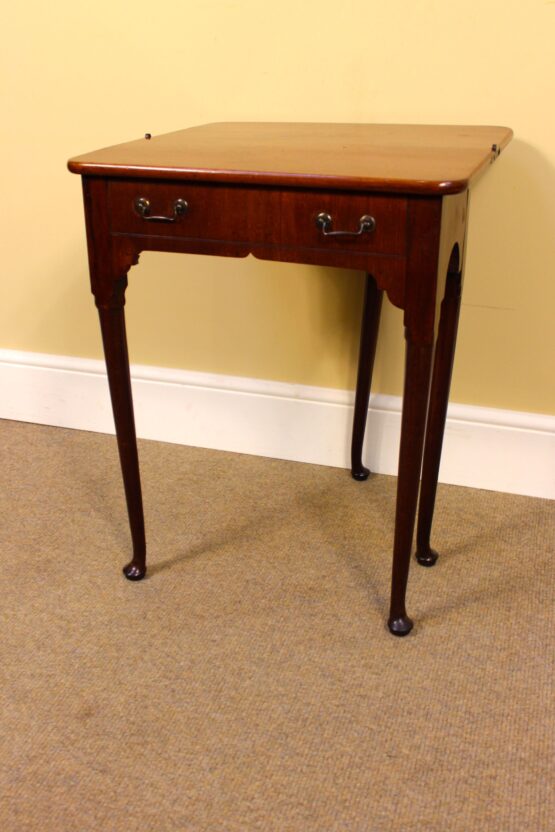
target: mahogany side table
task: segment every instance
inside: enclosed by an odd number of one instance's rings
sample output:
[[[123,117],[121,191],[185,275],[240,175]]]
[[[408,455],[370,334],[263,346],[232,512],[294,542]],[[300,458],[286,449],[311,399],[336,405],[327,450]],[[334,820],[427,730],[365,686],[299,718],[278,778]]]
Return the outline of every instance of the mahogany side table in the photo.
[[[406,613],[405,599],[419,491],[416,558],[421,565],[432,566],[437,558],[430,539],[460,305],[469,188],[511,140],[512,130],[502,127],[273,123],[216,123],[122,144],[70,159],[69,170],[82,176],[92,292],[98,307],[133,546],[133,558],[123,571],[128,580],[139,580],[146,574],[146,545],[124,315],[127,275],[143,250],[178,252],[243,257],[251,254],[262,259],[358,269],[367,273],[353,430],[352,475],[359,480],[369,476],[361,457],[382,294],[404,311],[406,358],[394,541],[389,630],[400,637],[410,632],[413,623]]]

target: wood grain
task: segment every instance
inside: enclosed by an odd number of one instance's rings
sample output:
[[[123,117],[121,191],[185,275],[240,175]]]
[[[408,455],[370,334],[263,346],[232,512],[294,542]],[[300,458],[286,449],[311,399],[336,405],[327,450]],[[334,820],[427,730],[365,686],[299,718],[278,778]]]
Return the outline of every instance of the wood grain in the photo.
[[[123,569],[127,579],[140,580],[146,573],[144,525],[125,328],[124,301],[128,270],[137,262],[141,250],[170,251],[240,257],[251,254],[264,259],[364,269],[368,276],[360,355],[353,440],[353,474],[358,480],[369,476],[361,457],[382,292],[404,311],[406,361],[393,558],[389,630],[400,637],[413,629],[405,600],[421,473],[423,467],[417,558],[423,565],[432,565],[437,557],[430,540],[460,301],[469,185],[494,161],[513,134],[508,128],[366,125],[254,124],[214,124],[105,149],[70,161],[70,170],[83,174],[91,285],[99,311],[133,544],[133,560]],[[326,228],[318,226],[316,219],[321,212],[331,215]],[[374,218],[366,230],[360,217],[367,214]],[[149,201],[147,214],[137,202],[138,197]],[[432,357],[437,344],[431,396]]]
[[[73,158],[68,164],[70,170],[78,174],[225,182],[256,183],[266,185],[426,194],[431,195],[463,192],[510,141],[513,132],[507,127],[290,123],[238,123],[210,124],[117,145]]]

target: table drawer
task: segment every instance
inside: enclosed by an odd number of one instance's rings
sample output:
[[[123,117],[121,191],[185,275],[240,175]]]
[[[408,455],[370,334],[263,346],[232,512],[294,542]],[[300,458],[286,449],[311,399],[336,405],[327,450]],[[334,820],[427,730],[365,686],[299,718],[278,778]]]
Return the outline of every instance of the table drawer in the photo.
[[[405,247],[407,201],[403,198],[319,191],[286,191],[281,193],[270,188],[242,187],[206,184],[124,180],[109,182],[110,227],[113,232],[204,241],[226,241],[234,243],[269,244],[283,247],[308,248],[334,253],[347,252],[404,255]]]
[[[322,249],[334,252],[351,251],[403,255],[405,251],[406,233],[407,200],[401,197],[387,197],[359,194],[327,193],[323,191],[293,191],[282,195],[281,241],[283,245]]]
[[[271,243],[279,243],[280,211],[279,194],[265,188],[225,186],[189,183],[168,183],[144,181],[111,181],[109,187],[110,228],[114,232],[208,240],[230,241],[236,243],[243,241]]]

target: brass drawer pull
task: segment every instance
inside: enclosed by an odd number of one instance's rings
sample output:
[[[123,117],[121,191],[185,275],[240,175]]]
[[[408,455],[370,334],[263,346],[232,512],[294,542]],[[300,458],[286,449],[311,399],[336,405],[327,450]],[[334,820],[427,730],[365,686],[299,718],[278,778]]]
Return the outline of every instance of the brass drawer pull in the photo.
[[[376,222],[375,218],[369,215],[364,215],[360,217],[359,224],[359,229],[356,231],[346,231],[340,230],[334,231],[330,230],[333,222],[331,215],[322,211],[316,218],[316,225],[322,232],[323,236],[360,236],[364,233],[372,232],[376,226]]]
[[[143,220],[149,221],[169,223],[173,223],[187,212],[188,208],[188,203],[183,199],[177,199],[174,203],[174,216],[168,216],[150,215],[150,204],[149,200],[143,197],[137,197],[134,202],[134,206],[135,210]]]

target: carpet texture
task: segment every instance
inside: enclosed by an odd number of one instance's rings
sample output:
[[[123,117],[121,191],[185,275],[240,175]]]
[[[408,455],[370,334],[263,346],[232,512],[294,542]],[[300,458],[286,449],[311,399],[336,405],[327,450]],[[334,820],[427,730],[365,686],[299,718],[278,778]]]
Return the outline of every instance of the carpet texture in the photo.
[[[255,832],[536,832],[555,829],[554,502],[440,485],[434,539],[442,558],[432,570],[412,564],[407,609],[416,622],[412,635],[401,641],[386,631],[396,479],[380,475],[357,484],[342,470],[142,441],[140,447],[150,565],[147,580],[132,585],[121,574],[130,546],[115,440],[107,436],[4,421],[0,425],[1,594],[0,703],[0,828],[5,832]]]

